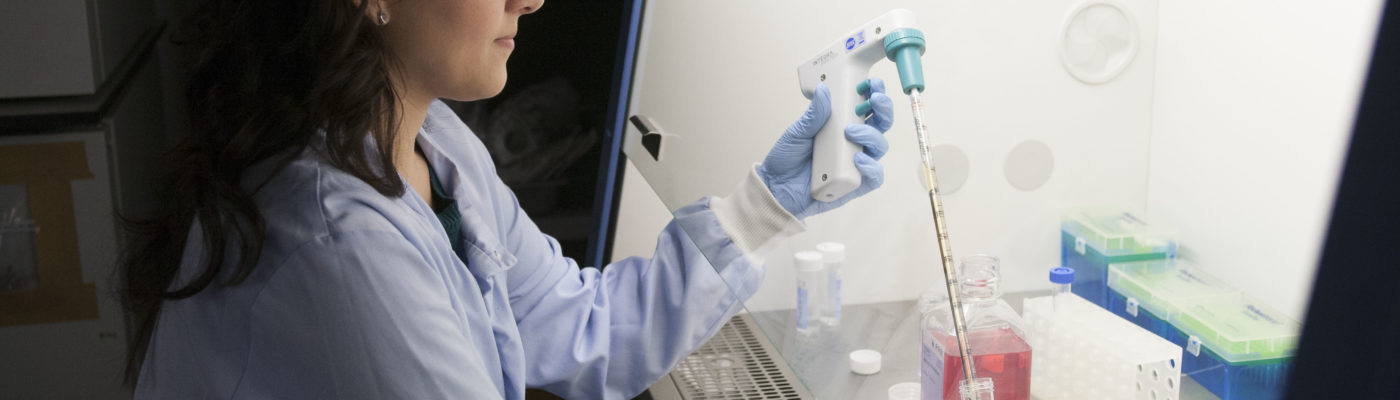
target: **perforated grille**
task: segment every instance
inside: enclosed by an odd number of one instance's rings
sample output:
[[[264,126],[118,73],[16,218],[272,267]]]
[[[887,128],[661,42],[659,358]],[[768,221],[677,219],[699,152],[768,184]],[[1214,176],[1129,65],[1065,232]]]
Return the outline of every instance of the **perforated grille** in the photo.
[[[732,319],[708,342],[681,362],[670,374],[683,397],[688,400],[732,399],[803,399],[806,392],[796,384],[791,374],[783,364],[772,355],[771,347],[756,331],[747,315],[740,315]]]

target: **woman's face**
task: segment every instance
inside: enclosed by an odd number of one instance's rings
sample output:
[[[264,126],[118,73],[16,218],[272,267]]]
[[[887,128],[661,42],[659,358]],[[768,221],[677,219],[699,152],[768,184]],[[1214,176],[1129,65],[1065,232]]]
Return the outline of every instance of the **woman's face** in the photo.
[[[380,0],[380,5],[390,20],[383,28],[388,46],[400,62],[402,94],[407,96],[449,99],[467,101],[492,97],[503,89],[507,77],[506,62],[515,45],[518,17],[539,10],[544,0]],[[371,14],[379,11],[371,7]]]

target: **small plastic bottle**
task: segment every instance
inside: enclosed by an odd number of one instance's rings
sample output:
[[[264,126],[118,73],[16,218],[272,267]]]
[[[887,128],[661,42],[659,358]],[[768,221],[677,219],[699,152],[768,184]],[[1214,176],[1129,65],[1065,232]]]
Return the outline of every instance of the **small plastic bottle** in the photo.
[[[797,332],[804,336],[814,336],[820,329],[820,320],[821,310],[824,303],[825,287],[824,283],[826,278],[821,253],[814,251],[802,251],[794,254],[794,264],[796,272],[797,288],[797,300],[795,322]]]
[[[947,297],[946,286],[939,285],[925,290],[920,296],[916,303],[916,308],[922,317],[934,309],[941,303],[946,307]]]
[[[1066,296],[1072,296],[1071,289],[1071,285],[1074,280],[1074,269],[1069,267],[1057,267],[1050,270],[1049,276],[1050,280],[1054,286],[1053,293],[1053,308],[1056,313],[1065,313],[1069,311],[1069,301]]]
[[[826,283],[827,293],[825,305],[821,314],[821,321],[829,328],[839,327],[841,318],[842,306],[842,267],[845,257],[845,247],[842,243],[834,242],[826,242],[816,245],[817,249],[822,255],[826,272]]]
[[[960,396],[960,400],[995,400],[995,394],[994,381],[990,378],[981,377],[972,381],[960,380],[958,387]]]
[[[1026,337],[1025,325],[1018,314],[1000,296],[998,259],[984,255],[963,257],[960,269],[959,285],[967,331],[967,341],[975,364],[977,377],[992,380],[995,397],[1002,400],[1028,400],[1030,395],[1030,377],[1031,349]],[[963,393],[960,388],[963,382],[962,362],[952,321],[949,303],[946,298],[927,307],[921,326],[922,357],[921,378],[922,393],[925,400],[959,399]],[[973,399],[986,391],[985,381],[974,381],[970,387]]]

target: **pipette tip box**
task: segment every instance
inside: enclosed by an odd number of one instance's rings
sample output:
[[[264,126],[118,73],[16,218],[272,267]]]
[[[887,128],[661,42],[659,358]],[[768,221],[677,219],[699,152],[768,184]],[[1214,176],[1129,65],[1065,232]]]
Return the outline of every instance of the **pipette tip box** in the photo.
[[[1184,260],[1171,260],[1144,261],[1111,265],[1109,279],[1112,312],[1184,348],[1181,371],[1224,400],[1279,399],[1293,361],[1300,323],[1209,276],[1200,268]]]
[[[1061,265],[1076,269],[1076,278],[1072,286],[1072,292],[1101,307],[1108,307],[1108,290],[1106,283],[1109,265],[1115,263],[1167,258],[1176,254],[1175,234],[1168,230],[1152,226],[1133,213],[1117,209],[1105,208],[1084,208],[1065,211],[1061,216]]]
[[[1045,400],[1069,399],[1078,400],[1124,399],[1159,400],[1179,400],[1182,348],[1137,326],[1086,300],[1075,296],[1062,296],[1058,299],[1048,296],[1023,300],[1024,318],[1029,326],[1032,348],[1032,375],[1031,390],[1034,398]],[[1055,301],[1068,301],[1057,310]]]

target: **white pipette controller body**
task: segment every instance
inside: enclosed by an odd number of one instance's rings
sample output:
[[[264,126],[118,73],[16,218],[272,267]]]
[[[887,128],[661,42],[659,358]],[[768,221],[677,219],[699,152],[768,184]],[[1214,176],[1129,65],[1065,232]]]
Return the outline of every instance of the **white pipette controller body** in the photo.
[[[810,59],[797,66],[799,82],[802,94],[811,100],[819,83],[825,83],[831,94],[831,115],[815,137],[812,167],[811,194],[814,199],[825,202],[837,200],[860,186],[862,178],[854,165],[854,155],[861,150],[859,146],[846,140],[844,130],[847,125],[864,121],[864,116],[857,114],[856,107],[865,100],[857,91],[857,86],[868,78],[871,67],[880,60],[887,59],[885,37],[904,28],[917,29],[913,12],[905,9],[896,9],[882,15],[845,35],[824,48]],[[923,86],[920,79],[919,90]]]

